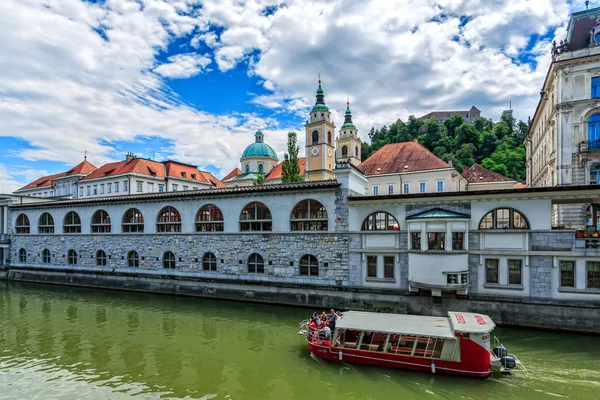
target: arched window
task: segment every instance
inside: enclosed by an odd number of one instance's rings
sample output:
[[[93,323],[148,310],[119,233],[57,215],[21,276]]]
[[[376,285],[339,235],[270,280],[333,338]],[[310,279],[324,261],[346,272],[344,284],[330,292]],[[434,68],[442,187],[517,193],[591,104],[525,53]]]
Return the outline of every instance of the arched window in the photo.
[[[318,144],[319,140],[319,136],[318,131],[316,131],[316,130],[312,132],[312,143],[313,145]]]
[[[291,217],[291,231],[324,231],[328,230],[328,216],[325,207],[320,202],[310,199],[299,202],[293,209]]]
[[[53,234],[54,232],[54,224],[53,217],[47,211],[40,216],[38,224],[38,232],[41,234]]]
[[[332,145],[332,135],[330,131],[328,131],[328,144],[331,145]]]
[[[272,219],[270,210],[266,205],[260,202],[252,202],[245,206],[242,212],[240,220],[240,231],[272,231]]]
[[[299,269],[300,275],[313,276],[318,276],[319,268],[319,264],[317,258],[312,255],[308,254],[303,256],[300,260],[300,267]]]
[[[203,270],[208,271],[217,271],[217,261],[216,257],[213,253],[209,252],[208,252],[204,254],[203,259]]]
[[[111,233],[111,223],[109,214],[103,210],[99,210],[94,213],[92,218],[91,229],[92,233]]]
[[[529,229],[529,223],[523,214],[518,211],[511,208],[497,208],[487,213],[481,220],[479,225],[479,229]]]
[[[138,209],[134,208],[129,208],[124,215],[122,221],[122,232],[125,233],[144,232],[144,220],[143,215]]]
[[[170,251],[168,251],[164,253],[163,258],[163,268],[168,269],[175,269],[176,267],[175,255]]]
[[[375,212],[368,216],[364,221],[362,225],[362,231],[372,230],[376,231],[381,230],[399,230],[399,225],[396,219],[390,214],[386,212]]]
[[[76,265],[77,263],[77,254],[75,250],[72,249],[68,251],[67,256],[67,261],[69,265]]]
[[[106,266],[107,264],[107,258],[106,253],[102,250],[98,250],[96,253],[96,265],[99,266]]]
[[[245,172],[248,173],[250,172],[250,168],[249,164],[246,164],[245,167]]]
[[[63,233],[81,233],[81,221],[79,215],[75,211],[71,211],[66,214],[64,219],[63,228]]]
[[[262,163],[261,163],[257,165],[259,166],[258,167],[259,173],[263,173],[264,168]]]
[[[254,253],[252,254],[251,254],[248,260],[248,272],[251,273],[264,273],[264,260],[263,258],[260,254]]]
[[[25,249],[23,248],[20,248],[18,255],[20,264],[21,263],[25,263],[27,260],[27,254]]]
[[[157,224],[157,232],[181,232],[181,217],[179,213],[175,208],[171,206],[167,206],[162,209],[159,213]]]
[[[354,154],[357,158],[358,156],[358,146],[355,146],[355,152]]]
[[[15,232],[18,234],[29,234],[30,232],[30,225],[29,218],[24,214],[19,214],[17,218],[15,226]]]
[[[49,250],[48,249],[44,249],[42,252],[42,262],[45,264],[50,264],[51,262],[51,254]]]
[[[139,257],[137,252],[135,251],[130,251],[127,257],[128,267],[139,267]]]
[[[342,145],[341,154],[342,152],[342,157],[347,157],[348,155],[348,148],[345,144],[343,147]]]
[[[600,114],[595,114],[590,116],[588,120],[588,132],[589,150],[595,150],[600,147]]]
[[[220,209],[216,205],[212,204],[208,204],[201,207],[196,217],[196,232],[222,232],[224,229],[223,215]]]

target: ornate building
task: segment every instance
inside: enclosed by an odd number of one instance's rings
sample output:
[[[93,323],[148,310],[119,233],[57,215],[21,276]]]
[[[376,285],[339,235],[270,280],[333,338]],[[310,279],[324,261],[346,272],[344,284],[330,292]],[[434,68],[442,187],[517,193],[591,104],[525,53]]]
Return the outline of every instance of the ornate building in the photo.
[[[337,160],[343,162],[349,162],[357,167],[361,162],[361,141],[358,135],[358,131],[352,120],[352,114],[349,105],[349,100],[347,103],[347,108],[345,112],[345,120],[339,131],[339,136],[336,141],[337,147]]]
[[[333,171],[335,167],[335,151],[334,138],[335,126],[331,120],[331,113],[324,100],[324,92],[321,86],[321,81],[319,78],[319,86],[316,93],[316,102],[310,113],[309,120],[305,123],[306,153],[306,159],[305,179],[309,181],[314,180],[336,179]]]
[[[529,133],[525,140],[527,155],[527,187],[600,184],[600,7],[572,13],[567,29],[566,39],[558,44],[553,43],[552,61],[541,91],[541,97],[530,125]],[[574,226],[582,227],[586,225],[585,212],[591,204],[575,204],[556,207],[554,215],[554,225],[562,225],[572,222]],[[598,219],[595,211],[589,209],[587,224],[596,225]]]

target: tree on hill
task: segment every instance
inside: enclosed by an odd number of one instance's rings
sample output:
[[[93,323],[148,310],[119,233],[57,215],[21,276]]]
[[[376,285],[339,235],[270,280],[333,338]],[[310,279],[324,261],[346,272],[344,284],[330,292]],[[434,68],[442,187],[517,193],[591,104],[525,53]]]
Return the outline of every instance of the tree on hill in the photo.
[[[362,162],[386,144],[411,141],[417,139],[419,143],[445,161],[452,160],[455,168],[462,173],[463,168],[469,168],[476,162],[491,170],[520,181],[525,178],[525,149],[522,143],[528,132],[528,124],[522,121],[518,121],[510,114],[506,114],[501,117],[500,121],[494,124],[490,119],[478,118],[472,123],[466,123],[461,116],[455,116],[448,119],[443,124],[439,124],[433,119],[423,121],[410,116],[406,122],[399,121],[389,126],[384,126],[379,129],[371,128],[368,134],[370,140],[370,144],[362,142]]]
[[[282,183],[300,182],[304,180],[301,174],[298,155],[300,147],[297,144],[297,134],[294,132],[289,132],[288,135],[287,153],[284,154],[284,160],[282,166]]]

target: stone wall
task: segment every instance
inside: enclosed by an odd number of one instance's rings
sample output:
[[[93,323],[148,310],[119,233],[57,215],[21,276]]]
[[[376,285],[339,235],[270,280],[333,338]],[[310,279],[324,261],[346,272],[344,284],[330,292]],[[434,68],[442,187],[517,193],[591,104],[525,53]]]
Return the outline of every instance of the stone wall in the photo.
[[[551,231],[532,231],[530,234],[530,249],[533,251],[571,251],[574,247],[575,235],[575,231],[571,230],[555,230]]]
[[[531,297],[540,298],[551,298],[552,282],[552,257],[548,256],[531,256],[530,260],[531,276]]]
[[[51,264],[55,266],[66,266],[68,262],[67,254],[70,249],[75,250],[78,257],[77,266],[86,267],[96,267],[96,251],[103,250],[108,258],[106,268],[122,269],[127,268],[127,254],[134,249],[139,255],[139,268],[143,270],[163,270],[163,254],[169,250],[175,254],[177,271],[195,272],[216,277],[220,276],[274,281],[314,283],[332,285],[350,285],[350,279],[348,253],[348,235],[341,233],[314,233],[307,234],[213,234],[209,235],[193,234],[150,234],[64,235],[15,235],[11,246],[12,266],[30,265],[35,266],[44,266],[41,253],[45,249],[49,249],[52,255]],[[319,275],[315,277],[311,276],[300,276],[299,269],[300,258],[306,254],[314,255],[319,260]],[[249,274],[247,260],[252,253],[259,253],[264,259],[265,274]],[[202,258],[207,251],[215,254],[217,261],[217,272],[203,271]],[[28,254],[27,263],[19,263],[18,252],[20,248],[25,248]]]

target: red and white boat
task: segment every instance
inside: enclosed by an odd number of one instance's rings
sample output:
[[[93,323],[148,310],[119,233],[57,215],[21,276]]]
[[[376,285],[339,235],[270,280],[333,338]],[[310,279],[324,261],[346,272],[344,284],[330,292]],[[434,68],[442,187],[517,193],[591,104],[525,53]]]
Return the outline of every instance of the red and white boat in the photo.
[[[372,365],[395,368],[479,377],[489,377],[494,371],[505,372],[526,370],[516,356],[507,353],[505,348],[494,338],[497,345],[491,350],[491,333],[495,327],[494,323],[487,315],[461,312],[449,312],[447,317],[436,317],[348,311],[343,313],[338,319],[330,338],[323,337],[323,332],[315,332],[308,329],[307,321],[303,321],[299,333],[305,335],[311,352],[315,356],[323,360]]]

